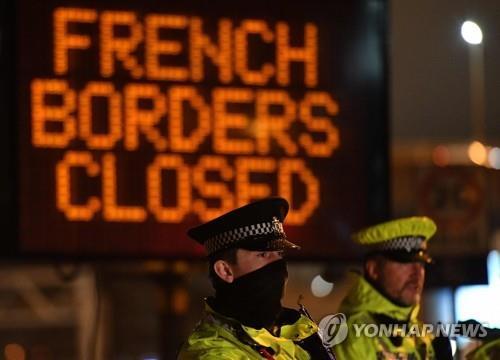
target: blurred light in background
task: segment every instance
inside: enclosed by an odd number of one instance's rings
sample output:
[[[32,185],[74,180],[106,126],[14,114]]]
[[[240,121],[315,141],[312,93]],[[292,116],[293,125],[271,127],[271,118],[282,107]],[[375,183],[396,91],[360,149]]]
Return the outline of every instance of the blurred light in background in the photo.
[[[17,344],[13,343],[11,344],[7,344],[4,349],[4,355],[6,360],[25,360],[26,356],[26,353],[23,347]]]
[[[484,285],[464,286],[457,288],[455,298],[455,304],[456,320],[463,320],[474,319],[480,322],[488,324],[487,326],[500,328],[500,313],[498,310],[498,299],[500,299],[500,251],[491,251],[487,258],[488,278],[489,285]]]
[[[455,307],[456,305],[456,316],[457,320],[466,320],[473,319],[483,323],[487,323],[491,326],[500,326],[500,320],[495,314],[497,307],[499,293],[495,297],[488,285],[475,285],[471,286],[463,286],[458,288],[456,292]]]
[[[452,356],[455,356],[455,354],[457,350],[458,344],[457,346],[457,341],[453,339],[450,339],[450,343],[452,351]]]
[[[470,143],[452,143],[440,144],[430,148],[428,150],[424,149],[416,150],[415,149],[407,150],[407,153],[401,156],[406,156],[405,160],[412,156],[413,160],[417,158],[427,160],[430,156],[433,164],[439,167],[443,167],[455,165],[463,165],[470,166],[471,162],[476,165],[498,170],[500,169],[500,148],[493,146],[484,144],[478,141],[474,141]]]
[[[323,279],[324,278],[320,275],[316,275],[313,279],[311,283],[311,291],[314,296],[319,297],[324,297],[330,294],[333,289],[334,285],[334,284]]]
[[[486,163],[488,155],[485,147],[482,143],[478,141],[474,141],[469,145],[468,152],[469,157],[471,161],[477,165],[482,165]]]
[[[159,360],[160,358],[158,356],[154,355],[147,355],[143,357],[142,356],[141,360]]]
[[[468,43],[473,45],[477,45],[482,43],[483,35],[481,29],[475,22],[471,21],[466,21],[462,24],[461,29],[461,34],[464,40]]]
[[[491,251],[488,256],[487,261],[488,277],[488,281],[490,286],[500,288],[500,252],[498,251]]]
[[[433,149],[432,156],[433,163],[437,166],[443,167],[449,165],[450,161],[450,152],[448,148],[446,146],[442,145],[438,145]]]
[[[424,295],[425,297],[425,311],[426,317],[424,320],[431,322],[437,319],[443,323],[450,323],[454,322],[454,311],[453,307],[454,293],[451,287],[443,287],[441,288],[433,288],[427,289]]]
[[[488,161],[489,165],[491,168],[499,170],[500,168],[500,148],[496,147],[493,147],[489,152],[488,157]]]

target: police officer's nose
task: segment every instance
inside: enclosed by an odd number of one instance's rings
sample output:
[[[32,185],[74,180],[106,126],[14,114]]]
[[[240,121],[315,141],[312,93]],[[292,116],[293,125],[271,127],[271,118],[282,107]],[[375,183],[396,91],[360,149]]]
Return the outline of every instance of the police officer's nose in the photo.
[[[424,271],[424,265],[420,262],[412,262],[411,265],[412,274],[415,276],[420,276]]]

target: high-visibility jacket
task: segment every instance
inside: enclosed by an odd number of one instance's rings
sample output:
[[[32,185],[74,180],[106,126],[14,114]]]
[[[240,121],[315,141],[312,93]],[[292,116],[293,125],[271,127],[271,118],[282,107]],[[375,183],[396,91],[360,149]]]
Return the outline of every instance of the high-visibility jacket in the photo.
[[[296,343],[315,334],[318,330],[317,325],[302,314],[295,323],[281,326],[279,336],[274,336],[266,328],[256,329],[243,325],[234,319],[228,318],[214,311],[207,304],[204,316],[182,347],[178,356],[178,360],[190,360],[194,359],[211,360],[261,360],[267,358],[258,352],[264,350],[271,354],[274,360],[308,360],[312,357],[301,347]]]
[[[471,352],[472,353],[467,354],[466,359],[471,360],[492,360],[500,358],[500,339],[495,339],[497,340],[492,340],[484,343],[478,348]]]
[[[361,359],[366,360],[377,359],[414,360],[435,359],[435,354],[432,345],[432,335],[428,332],[423,331],[415,332],[410,336],[398,336],[390,338],[382,332],[382,336],[373,336],[376,328],[372,324],[379,326],[382,318],[387,323],[402,325],[407,324],[406,330],[418,326],[422,329],[417,319],[419,306],[409,307],[403,307],[395,305],[379,292],[363,277],[354,273],[355,281],[354,285],[341,304],[339,311],[347,316],[348,334],[344,341],[334,346],[334,350],[338,360],[351,359]]]

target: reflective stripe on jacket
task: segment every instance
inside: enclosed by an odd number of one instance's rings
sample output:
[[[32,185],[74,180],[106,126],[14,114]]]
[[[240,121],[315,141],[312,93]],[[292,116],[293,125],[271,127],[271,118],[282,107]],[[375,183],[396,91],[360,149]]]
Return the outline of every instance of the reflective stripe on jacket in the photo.
[[[266,358],[257,351],[256,347],[271,348],[274,352],[273,359],[280,360],[307,360],[311,359],[308,353],[298,345],[293,343],[307,338],[317,332],[317,325],[302,314],[295,323],[282,326],[279,337],[274,336],[266,329],[256,329],[242,325],[235,320],[227,318],[215,312],[207,305],[204,317],[196,327],[182,347],[177,360],[192,360],[196,359],[211,360],[261,360]]]
[[[500,339],[496,339],[483,344],[478,348],[466,355],[466,360],[492,360],[500,358]]]
[[[409,307],[401,307],[394,304],[381,294],[368,282],[361,275],[353,274],[355,281],[354,285],[341,304],[339,311],[347,316],[348,332],[347,339],[333,347],[338,360],[349,359],[382,359],[413,360],[436,359],[432,345],[432,337],[423,331],[411,336],[399,337],[395,343],[387,336],[365,336],[374,334],[375,326],[367,327],[371,324],[379,325],[378,319],[382,317],[393,319],[394,323],[407,324],[407,329],[423,329],[417,319],[419,306]]]

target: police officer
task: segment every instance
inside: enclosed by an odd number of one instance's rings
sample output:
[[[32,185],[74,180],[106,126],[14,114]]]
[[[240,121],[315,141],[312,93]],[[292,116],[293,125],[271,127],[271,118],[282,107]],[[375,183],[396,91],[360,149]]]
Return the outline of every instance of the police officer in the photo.
[[[287,268],[282,251],[300,248],[287,240],[282,224],[290,207],[284,198],[273,197],[255,202],[229,212],[211,221],[189,230],[188,235],[203,245],[208,253],[209,273],[215,292],[215,297],[206,299],[206,310],[204,316],[182,347],[178,359],[193,359],[219,360],[224,359],[327,359],[318,345],[317,325],[306,316],[292,309],[284,309],[281,305],[287,279]]]
[[[489,360],[500,359],[500,337],[493,340],[486,341],[485,340],[483,344],[466,355],[466,360]]]
[[[419,305],[423,289],[426,265],[432,261],[427,252],[427,243],[436,231],[436,224],[428,217],[411,217],[390,221],[367,228],[353,235],[353,240],[366,250],[363,275],[355,275],[355,284],[341,304],[339,311],[347,316],[348,334],[347,339],[334,348],[338,359],[451,359],[451,348],[447,338],[433,338],[432,334],[421,331],[408,331],[411,329],[416,330]],[[371,324],[379,325],[376,329],[391,329],[391,334],[378,333],[375,337],[358,330]]]
[[[480,326],[481,330],[473,335],[469,332],[464,331],[461,335],[481,342],[480,346],[467,353],[465,357],[468,360],[481,360],[500,359],[500,329],[496,328],[490,328],[483,325],[478,321],[470,319],[465,321],[459,321],[458,324],[464,326],[471,326],[475,327]]]

